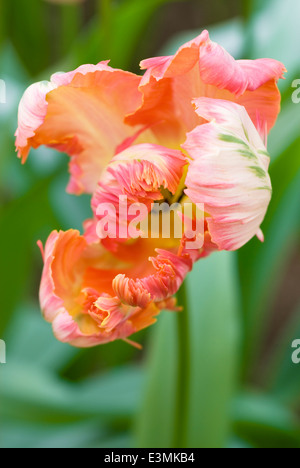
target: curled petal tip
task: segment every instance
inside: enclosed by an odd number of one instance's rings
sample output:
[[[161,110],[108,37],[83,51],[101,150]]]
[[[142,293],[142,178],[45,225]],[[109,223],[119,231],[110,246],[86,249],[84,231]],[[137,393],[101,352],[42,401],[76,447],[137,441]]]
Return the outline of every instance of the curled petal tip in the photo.
[[[41,252],[41,254],[44,261],[45,259],[45,253],[43,244],[40,240],[36,242],[38,243],[37,244]]]
[[[259,240],[263,243],[265,241],[265,237],[262,230],[260,229],[259,229],[256,235]]]

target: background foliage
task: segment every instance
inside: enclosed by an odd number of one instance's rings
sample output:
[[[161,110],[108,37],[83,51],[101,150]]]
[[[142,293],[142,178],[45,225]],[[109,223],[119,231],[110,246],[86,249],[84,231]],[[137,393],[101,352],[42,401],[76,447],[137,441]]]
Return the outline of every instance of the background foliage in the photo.
[[[7,104],[0,104],[0,135],[1,147],[0,170],[0,256],[1,260],[0,337],[7,342],[7,364],[0,367],[0,447],[226,447],[239,448],[300,447],[300,366],[291,363],[291,342],[300,336],[300,254],[299,249],[300,211],[300,106],[292,103],[292,81],[300,76],[298,46],[300,5],[297,0],[230,0],[184,0],[88,0],[66,4],[62,1],[18,0],[0,3],[0,76],[7,84]],[[144,352],[136,351],[124,343],[115,343],[90,350],[76,350],[55,341],[50,326],[40,318],[37,296],[42,263],[35,241],[44,240],[52,229],[80,228],[90,209],[88,198],[65,195],[67,157],[43,149],[33,152],[27,165],[22,168],[15,156],[13,146],[18,102],[27,85],[60,70],[67,71],[87,62],[95,63],[111,57],[111,65],[136,71],[140,59],[158,54],[174,52],[181,43],[201,32],[207,26],[212,36],[238,58],[272,57],[284,62],[289,72],[286,81],[281,83],[283,98],[282,114],[268,141],[272,159],[270,170],[274,188],[274,196],[263,228],[267,241],[262,245],[255,239],[236,254],[217,254],[199,263],[187,280],[187,298],[180,292],[179,301],[188,303],[188,321],[184,324],[181,314],[164,313],[154,327],[138,335],[136,339],[144,344]],[[190,334],[189,344],[183,350],[181,337],[183,326]]]

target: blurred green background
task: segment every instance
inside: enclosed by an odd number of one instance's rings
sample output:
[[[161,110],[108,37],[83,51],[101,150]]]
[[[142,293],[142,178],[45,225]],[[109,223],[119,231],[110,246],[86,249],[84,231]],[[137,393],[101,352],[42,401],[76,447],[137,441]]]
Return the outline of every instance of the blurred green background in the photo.
[[[0,365],[0,447],[163,447],[300,448],[300,366],[292,363],[292,341],[300,337],[300,106],[292,103],[292,81],[300,76],[300,62],[298,49],[300,6],[299,0],[176,0],[88,0],[82,1],[0,0],[0,78],[6,82],[7,102],[0,105],[0,237],[1,280],[0,305],[0,337],[7,343],[7,365]],[[23,168],[14,153],[14,134],[17,124],[17,105],[26,87],[34,81],[48,79],[50,74],[59,70],[68,71],[84,63],[95,63],[110,58],[112,66],[138,72],[138,61],[152,55],[173,53],[179,45],[200,33],[203,28],[208,28],[213,39],[220,43],[237,58],[271,57],[283,61],[288,70],[287,79],[280,84],[283,96],[282,112],[269,140],[274,196],[263,227],[267,241],[262,245],[255,239],[237,253],[214,255],[198,264],[187,280],[188,323],[190,339],[184,351],[180,345],[181,324],[178,314],[164,312],[156,325],[134,337],[145,346],[141,353],[121,341],[90,350],[77,350],[55,341],[50,326],[41,319],[37,298],[42,262],[36,243],[38,239],[45,240],[52,229],[81,228],[82,221],[90,215],[89,198],[70,196],[65,193],[67,178],[67,158],[46,148],[33,152]]]

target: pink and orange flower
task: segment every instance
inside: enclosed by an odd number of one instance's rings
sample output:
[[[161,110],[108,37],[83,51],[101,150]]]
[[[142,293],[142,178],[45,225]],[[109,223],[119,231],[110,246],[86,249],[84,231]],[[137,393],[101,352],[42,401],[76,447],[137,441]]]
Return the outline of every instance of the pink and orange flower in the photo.
[[[270,59],[236,61],[204,31],[199,37],[181,47],[174,56],[153,58],[142,62],[144,77],[111,68],[106,61],[96,65],[83,65],[73,72],[53,75],[50,82],[37,83],[28,88],[20,103],[16,145],[20,158],[25,162],[31,149],[45,145],[70,155],[70,180],[67,190],[74,194],[91,193],[94,219],[86,222],[84,235],[74,230],[52,233],[43,249],[44,265],[40,291],[40,302],[45,319],[52,323],[56,338],[75,346],[88,347],[119,339],[127,340],[130,335],[152,324],[162,309],[176,310],[176,302],[173,298],[196,261],[214,251],[239,249],[255,236],[263,240],[261,226],[271,198],[272,188],[268,173],[269,157],[266,147],[267,135],[275,123],[280,109],[280,94],[276,84],[286,70],[281,63]],[[101,240],[96,235],[99,204],[108,202],[117,207],[121,196],[127,196],[130,203],[145,204],[149,215],[155,202],[203,204],[204,231],[203,246],[199,249],[187,249],[185,233],[180,240],[174,237]]]

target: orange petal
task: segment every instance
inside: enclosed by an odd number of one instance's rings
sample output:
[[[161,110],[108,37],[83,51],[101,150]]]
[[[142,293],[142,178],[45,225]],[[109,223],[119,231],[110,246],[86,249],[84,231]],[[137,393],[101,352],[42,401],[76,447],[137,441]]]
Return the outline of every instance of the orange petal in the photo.
[[[201,97],[209,97],[237,102],[245,106],[255,125],[259,115],[259,120],[265,122],[268,132],[275,123],[280,107],[280,94],[276,84],[279,78],[283,77],[285,67],[278,61],[269,59],[249,60],[236,60],[220,46],[210,40],[208,32],[204,31],[200,36],[182,46],[173,57],[160,57],[144,60],[141,64],[142,69],[146,69],[145,76],[141,82],[140,89],[143,94],[143,102],[140,108],[126,119],[132,124],[153,124],[160,121],[164,123],[154,129],[161,142],[165,143],[166,138],[171,141],[175,139],[179,144],[184,141],[186,132],[190,131],[204,120],[194,115],[192,104],[192,100]]]
[[[31,147],[38,148],[41,144],[53,147],[60,151],[68,153],[71,158],[70,166],[71,178],[68,190],[74,193],[88,192],[92,193],[105,166],[112,158],[122,142],[135,134],[138,130],[124,124],[125,115],[135,110],[141,104],[141,96],[138,90],[140,79],[137,75],[110,68],[105,61],[97,65],[85,65],[72,72],[53,75],[50,83],[38,83],[28,88],[21,101],[19,109],[19,122],[16,134],[16,144],[20,157],[25,161]]]
[[[150,261],[148,253],[152,251],[150,247],[142,248],[143,240],[138,240],[136,245],[120,245],[120,251],[115,254],[106,251],[100,243],[88,244],[85,238],[81,236],[78,231],[71,230],[66,232],[53,232],[46,243],[45,252],[45,261],[40,290],[40,302],[45,319],[52,324],[55,336],[61,341],[66,342],[78,347],[88,347],[120,339],[126,339],[134,333],[153,324],[162,308],[169,307],[175,310],[175,304],[171,297],[179,288],[185,276],[192,267],[193,259],[186,254],[180,257],[171,252],[159,251],[157,256]]]

